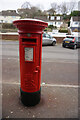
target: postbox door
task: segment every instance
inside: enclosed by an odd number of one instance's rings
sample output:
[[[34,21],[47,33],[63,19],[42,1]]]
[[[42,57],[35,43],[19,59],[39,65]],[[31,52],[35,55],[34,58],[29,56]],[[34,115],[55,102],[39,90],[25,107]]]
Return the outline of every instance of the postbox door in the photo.
[[[29,92],[35,92],[39,90],[40,88],[40,78],[41,80],[40,75],[40,53],[41,55],[40,48],[41,47],[36,44],[35,45],[33,44],[28,45],[30,44],[26,45],[22,45],[21,49],[23,50],[21,50],[23,55],[21,67],[22,74],[21,79],[22,77],[21,82],[22,80],[22,86],[20,87],[22,87],[24,91]]]

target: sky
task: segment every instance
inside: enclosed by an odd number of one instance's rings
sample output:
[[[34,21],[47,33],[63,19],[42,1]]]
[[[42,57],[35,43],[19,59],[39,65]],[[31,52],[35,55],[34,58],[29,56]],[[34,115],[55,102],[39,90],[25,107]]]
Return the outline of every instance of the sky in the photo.
[[[34,7],[35,5],[40,7],[40,8],[44,10],[45,9],[46,10],[50,8],[51,3],[54,3],[56,1],[56,3],[59,3],[57,4],[64,2],[65,2],[65,1],[65,0],[0,0],[0,11],[5,10],[18,10],[16,9],[21,8],[21,5],[27,1],[28,2],[30,2]],[[66,1],[66,2],[69,2],[71,1],[75,2],[76,1],[76,2],[80,1],[80,0],[67,0]],[[78,6],[76,6],[76,9],[78,9]]]

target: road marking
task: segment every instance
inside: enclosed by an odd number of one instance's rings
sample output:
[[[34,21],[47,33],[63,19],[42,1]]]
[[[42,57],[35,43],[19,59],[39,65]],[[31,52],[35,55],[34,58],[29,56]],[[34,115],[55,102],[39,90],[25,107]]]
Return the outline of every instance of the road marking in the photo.
[[[56,62],[61,63],[70,63],[74,64],[72,63],[78,64],[78,59],[77,61],[73,61],[65,60],[67,61],[63,60],[62,61],[58,60],[54,60],[53,61],[51,60],[47,60],[49,61],[45,60],[47,61],[43,60],[41,61],[47,63],[45,62],[49,63],[54,62],[58,63]]]
[[[41,84],[41,86],[46,87],[58,87],[71,88],[76,88],[80,87],[79,85],[66,85],[62,84],[64,85],[60,84]],[[12,84],[16,85],[20,85],[20,83],[12,82],[13,83],[7,82],[3,82],[1,83],[0,81],[0,84],[5,84],[12,85]]]
[[[80,86],[76,85],[67,85],[55,84],[44,84],[46,85],[41,84],[41,86],[50,87],[62,87],[69,88],[73,87],[71,88],[76,88],[80,87]]]
[[[78,64],[78,59],[73,59],[75,60],[72,59],[62,60],[58,59],[60,60],[55,59],[53,60],[48,59],[50,60],[42,59],[42,63],[47,63],[54,62],[58,63],[56,62],[61,63],[70,63],[74,64],[72,63]],[[12,60],[18,60],[19,62],[19,56],[15,55],[17,56],[15,58],[14,56],[8,57],[10,55],[3,55],[3,57],[1,58],[0,59],[4,59],[7,60],[7,59]],[[1,53],[0,55],[1,56]],[[73,61],[72,62],[72,60],[73,60]]]

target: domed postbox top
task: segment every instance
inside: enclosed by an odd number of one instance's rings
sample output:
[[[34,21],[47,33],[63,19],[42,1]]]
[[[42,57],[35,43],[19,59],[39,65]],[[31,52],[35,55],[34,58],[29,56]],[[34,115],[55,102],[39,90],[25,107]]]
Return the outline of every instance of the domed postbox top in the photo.
[[[45,29],[48,25],[49,24],[41,20],[35,19],[19,19],[21,20],[17,20],[12,23],[17,27],[19,31],[17,32],[22,33],[42,33],[43,29]]]

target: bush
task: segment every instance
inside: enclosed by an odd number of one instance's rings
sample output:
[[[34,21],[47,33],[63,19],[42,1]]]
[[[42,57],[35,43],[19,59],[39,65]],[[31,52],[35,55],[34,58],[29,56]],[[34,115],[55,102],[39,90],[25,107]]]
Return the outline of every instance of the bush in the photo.
[[[59,30],[59,32],[64,33],[68,33],[68,30]]]
[[[78,29],[74,29],[73,33],[74,32],[78,32]]]
[[[71,16],[80,16],[80,11],[76,11],[78,10],[71,12]]]
[[[3,33],[10,32],[17,32],[17,29],[1,29],[2,34]]]
[[[53,29],[54,28],[58,28],[56,26],[50,25],[49,24],[48,28]]]
[[[3,29],[16,29],[16,27],[11,23],[3,23],[2,26]]]
[[[1,29],[1,33],[6,33],[7,31],[5,29]]]
[[[53,30],[50,28],[45,28],[44,31],[47,32],[45,31],[50,32]]]

